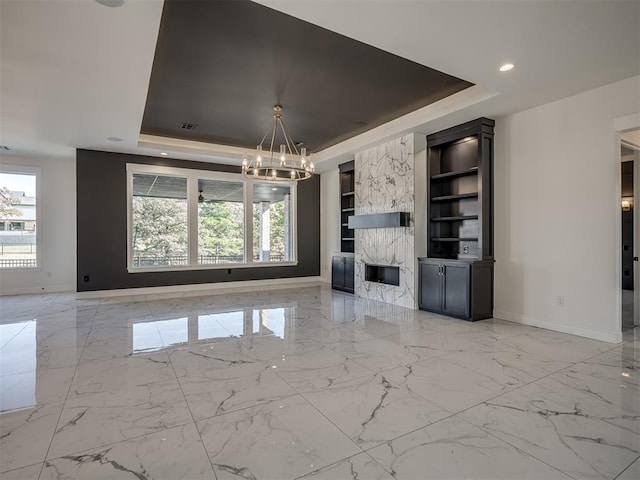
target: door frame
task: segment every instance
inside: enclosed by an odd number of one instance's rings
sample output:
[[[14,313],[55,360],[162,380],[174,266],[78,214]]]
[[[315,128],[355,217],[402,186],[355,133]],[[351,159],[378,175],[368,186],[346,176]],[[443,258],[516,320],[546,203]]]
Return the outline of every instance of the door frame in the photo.
[[[634,160],[634,256],[640,256],[640,203],[636,200],[640,198],[640,146],[631,144],[622,140],[621,135],[626,132],[640,129],[640,112],[638,113],[615,119],[614,124],[616,153],[614,157],[617,163],[616,196],[615,204],[616,234],[617,284],[616,297],[617,301],[616,310],[617,329],[622,331],[622,220],[621,209],[622,187],[621,182],[622,166],[621,149],[623,145],[633,149],[635,153]],[[640,325],[640,262],[634,262],[634,325]]]

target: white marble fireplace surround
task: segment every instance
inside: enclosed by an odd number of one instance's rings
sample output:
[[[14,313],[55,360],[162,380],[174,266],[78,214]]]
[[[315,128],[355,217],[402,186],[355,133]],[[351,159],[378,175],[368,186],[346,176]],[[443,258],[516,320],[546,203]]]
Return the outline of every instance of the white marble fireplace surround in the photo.
[[[360,215],[391,212],[411,212],[411,227],[359,229],[355,230],[355,292],[357,296],[413,309],[415,307],[414,234],[415,197],[414,192],[414,135],[407,135],[355,154],[355,214]],[[400,270],[400,286],[395,286],[365,281],[365,264],[398,266]]]

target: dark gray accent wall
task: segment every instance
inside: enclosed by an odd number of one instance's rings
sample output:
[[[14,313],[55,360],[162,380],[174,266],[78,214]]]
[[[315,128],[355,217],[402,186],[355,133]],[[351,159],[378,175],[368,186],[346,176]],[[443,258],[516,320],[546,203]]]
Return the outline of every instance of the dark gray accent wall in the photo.
[[[297,277],[320,275],[320,180],[318,175],[299,183],[297,192],[298,200],[297,218],[298,232],[298,266],[279,266],[163,272],[129,273],[127,269],[127,188],[126,163],[132,163],[239,173],[240,167],[199,162],[79,149],[77,153],[77,292],[132,288]],[[89,281],[84,280],[85,276],[89,276]]]

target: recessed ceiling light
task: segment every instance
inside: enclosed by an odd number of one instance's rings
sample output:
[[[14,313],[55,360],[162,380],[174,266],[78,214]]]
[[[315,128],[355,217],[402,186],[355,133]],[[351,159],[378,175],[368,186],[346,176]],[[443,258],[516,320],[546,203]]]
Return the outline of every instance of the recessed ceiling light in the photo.
[[[114,142],[121,142],[122,140],[122,138],[111,136],[113,137],[108,137],[107,140]]]
[[[510,63],[507,63],[500,66],[499,71],[502,72],[506,72],[512,70],[514,67],[514,65]]]
[[[160,155],[163,156],[168,156],[168,153],[166,152],[160,152]]]
[[[273,191],[277,191],[277,188],[275,187],[272,188]]]
[[[94,0],[98,3],[105,6],[110,7],[119,7],[123,5],[124,4],[124,0]]]

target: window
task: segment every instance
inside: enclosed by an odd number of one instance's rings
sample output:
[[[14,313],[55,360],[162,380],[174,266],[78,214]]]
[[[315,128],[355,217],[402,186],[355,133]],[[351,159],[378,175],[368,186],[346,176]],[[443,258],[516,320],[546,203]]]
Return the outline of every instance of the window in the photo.
[[[291,190],[289,185],[276,185],[261,183],[254,183],[253,188],[253,256],[255,262],[270,262],[289,261],[293,258],[291,220],[292,216],[291,201]]]
[[[133,173],[132,223],[132,266],[138,267],[188,265],[187,197],[187,178],[174,176]]]
[[[128,164],[129,216],[129,271],[142,271],[242,267],[295,263],[296,257],[294,208],[296,191],[296,184],[268,183],[255,181],[236,174],[154,166]]]
[[[198,264],[203,265],[234,263],[244,263],[244,182],[235,182],[199,179],[198,184],[199,193],[198,198]]]
[[[4,269],[17,268],[38,268],[38,248],[37,225],[38,221],[37,202],[39,182],[39,170],[28,167],[19,167],[3,166],[0,172],[0,268]]]

